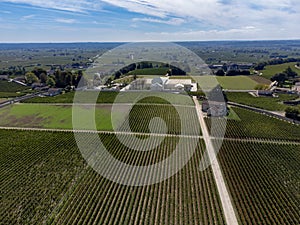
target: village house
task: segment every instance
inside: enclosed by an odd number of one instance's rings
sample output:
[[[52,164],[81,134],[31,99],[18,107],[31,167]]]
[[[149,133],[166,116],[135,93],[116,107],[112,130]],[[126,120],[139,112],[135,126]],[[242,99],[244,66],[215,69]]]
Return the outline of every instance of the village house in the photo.
[[[9,78],[9,76],[7,75],[0,75],[0,80],[8,80]]]
[[[207,115],[207,116],[216,117],[223,117],[228,115],[227,104],[225,102],[221,102],[213,101],[204,100],[202,103],[202,111],[208,114]]]
[[[300,82],[296,83],[292,90],[296,92],[300,95]]]
[[[273,97],[273,93],[274,95],[273,91],[269,90],[258,90],[257,92],[257,96],[266,97]]]
[[[62,88],[50,88],[46,94],[44,95],[47,96],[52,97],[62,94],[63,90]]]

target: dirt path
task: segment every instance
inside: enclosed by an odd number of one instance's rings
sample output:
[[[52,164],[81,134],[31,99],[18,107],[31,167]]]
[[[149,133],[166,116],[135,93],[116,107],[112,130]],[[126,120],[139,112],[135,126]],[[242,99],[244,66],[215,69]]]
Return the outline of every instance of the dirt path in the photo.
[[[134,135],[148,135],[160,137],[171,137],[190,138],[194,138],[199,139],[203,138],[203,136],[191,135],[183,135],[169,134],[151,133],[133,132],[113,131],[106,131],[86,130],[82,130],[62,129],[56,129],[38,128],[34,128],[16,127],[0,127],[0,129],[7,130],[11,130],[30,131],[34,131],[53,132],[66,132],[71,133],[69,132],[78,133],[90,133],[109,134],[115,134]]]
[[[201,127],[203,136],[206,146],[206,151],[208,152],[209,160],[210,158],[213,173],[216,183],[223,209],[223,211],[227,225],[238,225],[238,222],[230,196],[226,186],[220,166],[218,161],[216,157],[215,151],[205,123],[201,107],[196,97],[193,97],[196,107],[196,109]]]

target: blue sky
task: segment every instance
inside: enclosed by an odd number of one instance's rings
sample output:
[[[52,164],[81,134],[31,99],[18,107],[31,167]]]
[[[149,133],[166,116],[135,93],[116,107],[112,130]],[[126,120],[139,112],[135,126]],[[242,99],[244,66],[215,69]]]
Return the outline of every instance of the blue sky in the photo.
[[[300,5],[298,0],[254,0],[250,1],[236,0],[108,0],[5,0],[0,0],[0,27],[1,31],[0,42],[80,42],[149,41],[174,41],[203,40],[243,40],[284,39],[300,39],[299,23],[300,19]]]

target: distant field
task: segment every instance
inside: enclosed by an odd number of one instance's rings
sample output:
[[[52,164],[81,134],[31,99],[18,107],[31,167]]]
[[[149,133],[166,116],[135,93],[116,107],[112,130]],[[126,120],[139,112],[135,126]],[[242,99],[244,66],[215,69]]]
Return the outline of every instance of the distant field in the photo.
[[[11,82],[0,80],[0,92],[10,92],[15,93],[13,92],[18,92],[30,89],[30,87],[20,85],[16,83],[12,82]]]
[[[249,77],[247,76],[223,76],[225,77],[218,76],[214,76],[219,83],[223,88],[223,89],[234,90],[254,90],[256,86],[258,83]],[[215,82],[211,82],[212,79],[211,76],[196,76],[198,77],[193,77],[199,84],[201,89],[201,83],[202,85],[202,86],[212,88],[212,85],[216,83]]]
[[[272,111],[284,111],[288,106],[283,104],[283,101],[292,100],[294,100],[298,98],[298,97],[294,95],[284,94],[279,94],[279,98],[261,97],[255,97],[251,95],[248,93],[231,93],[227,92],[226,95],[229,101],[251,106],[255,107]]]
[[[272,82],[270,80],[263,77],[261,76],[253,75],[248,77],[252,78],[251,79],[260,84],[266,85],[270,85]]]
[[[296,63],[295,62],[293,63],[288,63],[277,65],[270,65],[266,66],[265,70],[259,71],[264,74],[262,76],[268,79],[269,79],[277,73],[283,72],[284,71],[290,66],[292,70],[298,74],[300,77],[300,70],[295,68]]]
[[[25,95],[24,93],[20,93],[8,92],[0,92],[0,98],[13,98]]]

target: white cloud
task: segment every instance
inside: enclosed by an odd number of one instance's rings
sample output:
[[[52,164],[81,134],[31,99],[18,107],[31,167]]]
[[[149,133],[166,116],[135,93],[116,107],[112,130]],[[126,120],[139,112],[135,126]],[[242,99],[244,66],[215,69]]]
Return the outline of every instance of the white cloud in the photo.
[[[58,17],[55,21],[60,23],[71,24],[77,23],[78,22],[74,19],[59,18]]]
[[[3,10],[5,11],[1,10],[0,9],[0,13],[7,14],[11,14],[11,12],[9,11]]]
[[[103,0],[103,1],[113,5],[127,9],[128,11],[140,13],[145,15],[156,16],[163,18],[170,16],[174,16],[182,18],[193,18],[200,21],[204,21],[208,23],[224,25],[241,21],[250,20],[258,20],[278,15],[284,20],[284,16],[289,15],[289,12],[284,11],[289,8],[296,10],[300,8],[298,2],[295,0],[263,0],[265,1],[257,0],[250,1],[236,0],[227,1],[226,5],[219,0],[163,0],[159,1],[155,0]],[[283,15],[281,15],[283,11]]]
[[[93,10],[100,9],[100,1],[94,0],[63,0],[59,1],[55,0],[8,0],[0,0],[0,2],[19,3],[26,4],[43,8],[55,9],[60,10],[75,12],[83,12],[87,10]]]
[[[173,18],[166,20],[151,18],[133,18],[132,21],[136,22],[140,21],[145,22],[156,23],[172,25],[182,25],[185,21],[184,19],[178,18]]]
[[[23,20],[23,21],[31,19],[35,17],[35,15],[31,14],[33,15],[27,15],[22,17],[21,20]]]
[[[124,19],[125,22],[134,22],[135,24],[131,25],[136,31],[144,29],[147,25],[139,27],[137,22],[141,22],[156,23],[159,31],[159,24],[177,25],[175,33],[155,33],[143,35],[138,35],[142,38],[147,38],[151,39],[151,35],[157,39],[164,38],[168,35],[175,38],[199,40],[212,38],[213,39],[248,39],[271,38],[300,38],[300,32],[298,31],[300,16],[300,7],[299,0],[253,0],[249,1],[243,0],[63,0],[59,1],[55,0],[0,0],[2,2],[21,3],[43,8],[48,9],[64,10],[70,12],[78,12],[99,11],[103,10],[102,7],[107,5],[119,7],[127,11],[141,14],[141,16],[134,15],[135,19]],[[56,22],[73,24],[78,21],[69,19],[56,19]],[[116,23],[114,29],[119,26],[120,30],[126,26]],[[120,11],[116,10],[113,15],[117,18]],[[99,22],[90,22],[99,27]],[[192,29],[188,33],[186,29]]]

